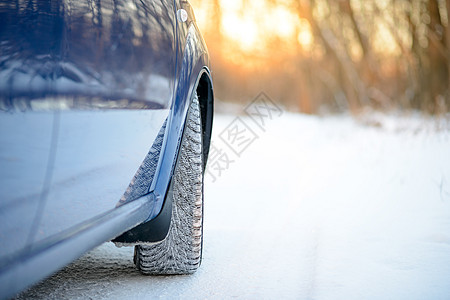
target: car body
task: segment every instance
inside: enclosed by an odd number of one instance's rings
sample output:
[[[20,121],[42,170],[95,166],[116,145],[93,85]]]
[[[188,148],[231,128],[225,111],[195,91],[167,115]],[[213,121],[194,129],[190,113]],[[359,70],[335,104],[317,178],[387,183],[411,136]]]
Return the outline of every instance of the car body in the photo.
[[[115,239],[117,244],[154,243],[166,238],[172,215],[164,210],[171,205],[167,195],[173,176],[190,102],[194,94],[198,95],[201,118],[203,169],[206,163],[211,135],[213,107],[213,90],[207,49],[196,25],[194,15],[188,2],[183,0],[94,0],[67,1],[63,0],[0,0],[0,298],[9,297],[54,272],[103,242]]]

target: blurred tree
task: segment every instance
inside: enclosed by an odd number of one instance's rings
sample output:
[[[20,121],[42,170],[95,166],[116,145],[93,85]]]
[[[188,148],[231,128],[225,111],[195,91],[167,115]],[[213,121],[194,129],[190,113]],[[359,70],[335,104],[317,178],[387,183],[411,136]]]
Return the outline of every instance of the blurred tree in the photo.
[[[228,37],[222,35],[222,27],[235,24],[222,24],[224,10],[220,7],[225,4],[219,0],[212,0],[213,25],[206,29],[209,43],[213,53],[216,74],[220,83],[216,90],[220,98],[250,98],[258,93],[257,88],[269,89],[269,93],[289,107],[295,107],[304,112],[313,113],[324,107],[334,110],[349,109],[354,112],[366,106],[384,109],[395,108],[418,109],[431,113],[449,112],[450,106],[450,0],[388,0],[382,1],[366,0],[265,0],[257,4],[267,6],[267,14],[253,20],[261,27],[278,7],[286,9],[298,19],[290,25],[295,27],[295,35],[274,38],[270,33],[262,35],[265,40],[264,48],[258,47],[251,53],[246,52]],[[298,38],[305,29],[303,25],[306,20],[313,41],[308,51]],[[255,1],[241,0],[241,14],[255,14],[251,9]],[[199,5],[208,1],[192,0]],[[232,50],[233,55],[225,51],[227,47]],[[277,28],[273,18],[273,28]],[[292,44],[296,50],[292,54]]]

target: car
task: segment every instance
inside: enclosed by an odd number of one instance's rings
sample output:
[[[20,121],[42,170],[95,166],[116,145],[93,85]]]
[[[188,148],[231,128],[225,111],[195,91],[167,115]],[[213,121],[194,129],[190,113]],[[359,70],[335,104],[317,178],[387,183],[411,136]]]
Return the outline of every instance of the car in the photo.
[[[191,5],[186,0],[15,0],[0,0],[0,298],[9,298],[53,273],[102,243],[112,241],[118,246],[135,246],[134,263],[143,274],[191,274],[200,266],[203,240],[203,181],[211,138],[214,97],[208,50],[197,26]]]

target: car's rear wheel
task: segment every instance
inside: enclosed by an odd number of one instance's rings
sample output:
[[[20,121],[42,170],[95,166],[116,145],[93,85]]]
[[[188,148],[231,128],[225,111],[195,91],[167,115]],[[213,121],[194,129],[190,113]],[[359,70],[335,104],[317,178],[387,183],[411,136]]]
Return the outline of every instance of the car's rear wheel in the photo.
[[[135,246],[135,252],[134,261],[137,267],[142,273],[152,275],[186,274],[190,274],[196,271],[201,262],[203,235],[203,175],[202,130],[200,109],[197,95],[195,94],[189,108],[177,161],[167,197],[171,197],[172,203],[172,218],[168,234],[164,240],[156,244]]]

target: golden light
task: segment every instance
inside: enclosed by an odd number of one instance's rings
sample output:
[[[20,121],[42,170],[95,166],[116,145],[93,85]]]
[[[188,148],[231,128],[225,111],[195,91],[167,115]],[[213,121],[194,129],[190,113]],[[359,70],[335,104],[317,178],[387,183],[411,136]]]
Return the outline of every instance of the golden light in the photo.
[[[259,29],[251,16],[240,16],[235,12],[225,10],[222,19],[222,32],[224,36],[240,46],[242,50],[247,51],[252,51],[257,44],[260,34]]]
[[[226,46],[232,47],[248,54],[258,52],[262,53],[271,41],[276,40],[283,42],[283,50],[288,52],[294,50],[298,39],[303,48],[308,48],[312,42],[312,35],[308,31],[310,27],[301,22],[296,14],[289,10],[288,6],[278,4],[274,4],[266,0],[220,0],[221,16],[221,33],[225,41]],[[198,24],[204,33],[214,21],[211,18],[211,3],[192,0],[196,12]]]
[[[313,42],[313,37],[310,24],[307,20],[303,18],[299,20],[299,27],[298,25],[299,30],[297,38],[298,42],[302,47],[303,49],[307,51],[311,51],[312,50]]]
[[[397,45],[396,41],[391,32],[384,24],[378,24],[376,34],[374,38],[374,48],[381,53],[397,54],[400,50]]]
[[[298,17],[287,9],[286,7],[281,6],[277,6],[273,8],[269,8],[269,12],[267,18],[270,21],[265,28],[269,33],[278,35],[279,37],[286,38],[292,38],[295,34],[296,28],[298,21]]]

